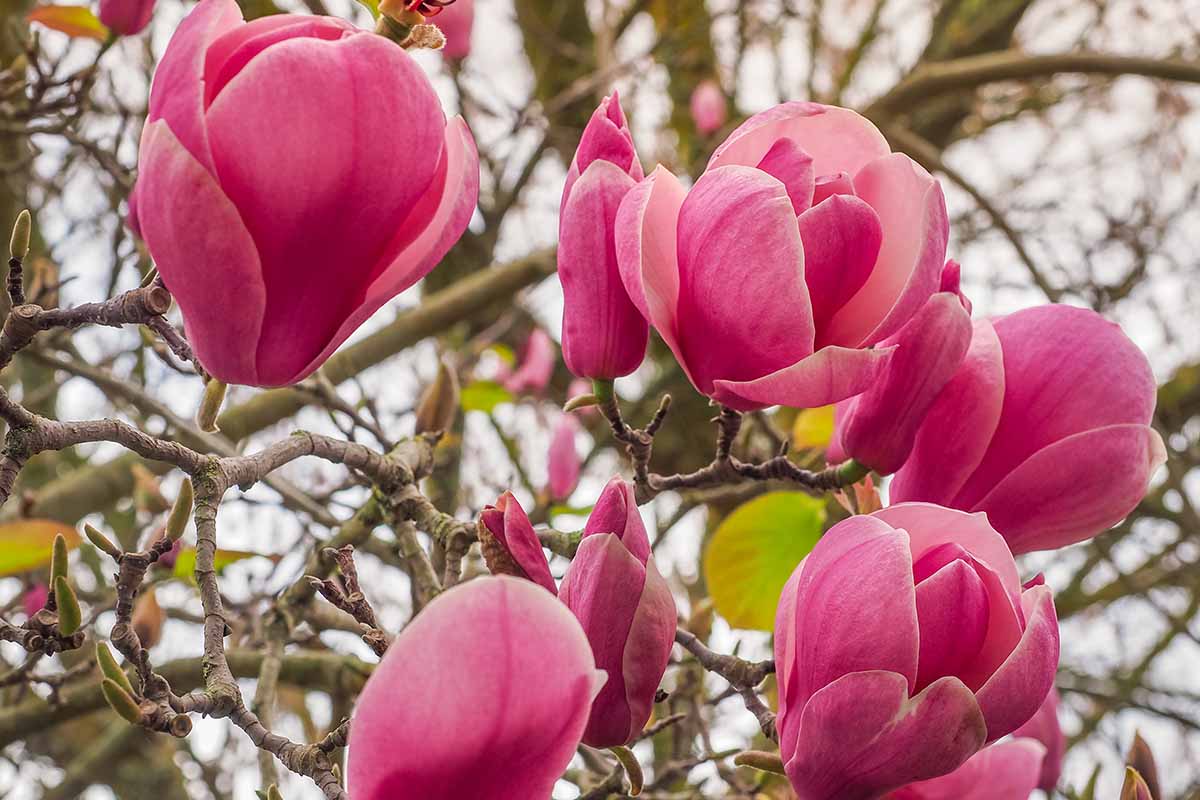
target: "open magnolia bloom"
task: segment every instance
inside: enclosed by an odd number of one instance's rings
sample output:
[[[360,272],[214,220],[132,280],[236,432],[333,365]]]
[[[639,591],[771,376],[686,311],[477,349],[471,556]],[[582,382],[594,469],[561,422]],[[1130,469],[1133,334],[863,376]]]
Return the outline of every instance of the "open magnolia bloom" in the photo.
[[[528,581],[505,576],[476,578],[438,595],[395,639],[359,697],[351,726],[347,769],[349,795],[356,800],[546,800],[574,754],[587,722],[591,703],[605,676],[596,669],[588,641],[572,613],[551,595]]]
[[[936,180],[906,155],[890,152],[887,142],[869,121],[848,109],[794,101],[763,112],[744,122],[714,153],[704,174],[688,192],[674,175],[661,166],[630,192],[621,203],[616,224],[616,249],[623,282],[633,302],[659,332],[699,392],[742,412],[776,404],[798,407],[820,407],[863,392],[878,378],[889,350],[871,347],[899,330],[939,288],[949,231],[943,194]]]
[[[1050,590],[1042,584],[1022,589],[1013,555],[985,517],[923,503],[909,503],[841,521],[822,538],[785,585],[776,617],[775,655],[779,693],[778,740],[787,775],[801,800],[872,800],[900,787],[952,773],[986,743],[1012,732],[1034,715],[1053,685],[1059,651],[1058,628]]]
[[[464,232],[478,197],[478,161],[472,137],[460,117],[447,123],[429,80],[409,54],[389,40],[334,17],[279,14],[244,23],[235,0],[202,0],[179,26],[156,69],[139,156],[139,175],[131,201],[131,224],[141,233],[165,283],[180,304],[189,341],[204,367],[223,382],[273,387],[305,378],[382,305],[428,273]]]
[[[1089,538],[1121,520],[1144,498],[1149,480],[1167,456],[1161,437],[1150,425],[1156,401],[1156,384],[1147,358],[1117,326],[1090,310],[1061,305],[1046,305],[975,323],[968,355],[932,405],[919,429],[911,454],[890,484],[892,502],[925,501],[969,511],[983,511],[1016,554],[1060,547]]]
[[[953,772],[941,777],[915,783],[887,795],[887,800],[1027,800],[1038,786],[1039,776],[1047,749],[1037,740],[1026,738],[1014,738],[986,747]]]

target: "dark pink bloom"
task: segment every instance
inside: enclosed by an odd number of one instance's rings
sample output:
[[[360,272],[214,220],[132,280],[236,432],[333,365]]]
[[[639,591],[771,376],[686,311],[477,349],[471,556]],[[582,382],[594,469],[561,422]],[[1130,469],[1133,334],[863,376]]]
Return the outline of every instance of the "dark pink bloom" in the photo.
[[[550,572],[548,562],[539,540],[526,513],[511,492],[504,492],[493,506],[486,506],[480,516],[480,521],[493,538],[494,542],[483,541],[484,554],[489,566],[495,572],[502,572],[531,580],[556,595],[557,588]],[[497,559],[507,560],[505,564],[499,566],[495,563]]]
[[[578,483],[582,462],[576,447],[576,435],[581,428],[578,422],[571,414],[562,414],[556,422],[549,451],[548,466],[548,488],[551,499],[555,501],[564,501],[570,496]]]
[[[100,0],[98,14],[100,21],[115,34],[122,35],[135,35],[145,29],[150,22],[156,0]]]
[[[596,748],[624,745],[642,731],[652,711],[653,700],[667,665],[674,639],[677,613],[671,591],[655,566],[645,528],[637,508],[632,486],[615,477],[601,494],[587,522],[579,548],[561,584],[560,598],[580,621],[595,654],[597,667],[606,671],[609,679],[595,699],[583,742]]]
[[[942,192],[936,180],[904,154],[891,153],[885,139],[871,123],[851,110],[795,101],[781,105],[748,119],[715,151],[705,173],[690,191],[661,166],[625,197],[617,219],[617,253],[622,276],[631,298],[662,336],[699,392],[740,411],[780,404],[803,408],[827,405],[865,391],[878,379],[889,351],[872,347],[898,331],[939,288],[949,228]]]
[[[1053,791],[1056,787],[1062,771],[1062,763],[1066,748],[1066,741],[1058,719],[1057,712],[1060,699],[1058,691],[1053,688],[1033,717],[1014,732],[1014,737],[1036,740],[1045,747],[1045,756],[1042,762],[1037,785],[1048,793]]]
[[[880,344],[885,347],[895,346],[895,350],[880,379],[865,392],[837,405],[835,431],[826,457],[835,464],[851,457],[882,475],[894,473],[907,460],[924,417],[942,389],[962,364],[971,342],[972,328],[969,314],[957,292],[941,291],[930,298],[918,313],[897,333]]]
[[[471,47],[471,37],[474,19],[474,0],[455,0],[451,5],[445,6],[432,22],[441,30],[446,39],[446,43],[442,51],[446,59],[461,60],[469,55]]]
[[[643,174],[617,93],[613,93],[600,104],[586,127],[567,176],[560,211],[558,270],[564,293],[563,332],[564,360],[573,374],[581,377],[610,379],[634,372],[643,360],[648,339],[648,324],[625,290],[618,268],[614,228],[620,203]]]
[[[690,98],[690,112],[698,133],[706,136],[717,131],[726,123],[728,116],[727,101],[724,93],[718,84],[712,80],[704,80],[697,85]]]
[[[545,390],[552,376],[556,359],[555,344],[546,332],[538,327],[531,331],[525,342],[517,369],[502,380],[506,389],[515,394],[528,392],[537,394]]]
[[[45,606],[49,596],[49,591],[47,583],[38,583],[31,586],[27,589],[22,597],[22,602],[23,608],[27,617],[32,617]]]
[[[463,232],[476,205],[479,167],[472,137],[460,118],[447,123],[429,80],[408,53],[387,39],[333,17],[279,14],[244,23],[235,0],[202,0],[179,26],[156,70],[140,149],[138,182],[131,203],[131,224],[140,231],[168,288],[180,304],[189,340],[206,368],[224,382],[264,386],[291,384],[310,374],[377,309],[429,272]]]
[[[968,356],[928,411],[908,461],[896,474],[889,491],[893,502],[920,500],[987,514],[992,525],[1004,535],[1014,553],[1056,548],[1087,539],[1123,519],[1144,496],[1149,479],[1166,458],[1162,439],[1150,426],[1156,399],[1156,385],[1147,359],[1119,328],[1091,311],[1058,304],[1023,310],[996,320],[976,321]]]
[[[953,772],[985,744],[1011,732],[1033,716],[1053,684],[1059,651],[1058,628],[1051,593],[1044,584],[1022,590],[1013,555],[984,516],[922,503],[908,503],[838,522],[818,543],[785,585],[776,619],[775,650],[780,712],[777,720],[781,752],[791,784],[804,800],[869,800],[916,781],[932,779]]]
[[[351,728],[347,767],[349,796],[363,800],[546,800],[577,749],[596,690],[605,678],[596,670],[590,647],[576,619],[552,597],[525,580],[489,576],[471,580],[439,595],[399,634],[372,675],[357,702]]]
[[[941,777],[912,784],[887,795],[888,800],[1027,800],[1037,787],[1045,749],[1040,743],[1031,739],[1020,738],[989,745],[953,772]]]

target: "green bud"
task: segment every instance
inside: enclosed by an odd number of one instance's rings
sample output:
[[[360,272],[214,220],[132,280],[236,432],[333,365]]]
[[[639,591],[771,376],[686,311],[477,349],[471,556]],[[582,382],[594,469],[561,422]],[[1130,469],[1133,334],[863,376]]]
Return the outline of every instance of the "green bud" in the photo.
[[[624,768],[630,783],[629,795],[636,797],[641,793],[644,785],[644,777],[642,769],[636,755],[627,747],[619,746],[610,748],[610,752],[614,755]]]
[[[599,399],[595,393],[586,393],[570,399],[563,405],[563,412],[571,412],[583,408],[591,407],[599,404]]]
[[[786,774],[780,754],[768,752],[749,750],[737,754],[734,758],[734,764],[738,766],[747,766],[762,771],[782,775]]]
[[[115,559],[119,559],[123,554],[122,550],[113,542],[91,524],[85,523],[84,528],[85,537],[98,549],[104,552]]]
[[[1145,781],[1141,775],[1134,767],[1126,766],[1125,778],[1120,795],[1120,800],[1143,800],[1146,798],[1153,798]]]
[[[267,800],[282,800],[281,794],[276,785],[272,784],[268,789],[266,795]]]
[[[107,644],[103,642],[96,642],[96,658],[103,677],[116,683],[120,688],[131,696],[135,694],[134,690],[126,674],[119,665]]]
[[[205,432],[213,433],[219,430],[216,422],[226,395],[227,385],[215,379],[210,379],[205,386],[203,397],[196,418],[197,425]]]
[[[20,260],[24,259],[28,254],[30,248],[31,232],[31,214],[26,208],[19,213],[13,227],[10,242],[10,257]]]
[[[104,678],[101,682],[102,692],[107,703],[116,713],[130,723],[136,725],[141,723],[141,711],[134,698],[112,679]]]
[[[77,598],[66,577],[60,575],[55,578],[53,585],[58,615],[58,628],[63,636],[70,636],[79,630],[82,620],[81,610]]]
[[[190,479],[185,479],[182,484],[178,495],[172,508],[166,524],[165,537],[172,542],[178,541],[185,531],[193,509],[194,493],[193,486]]]
[[[52,548],[52,555],[50,569],[50,582],[52,586],[58,577],[66,577],[68,570],[68,553],[67,544],[65,538],[62,534],[56,534]]]

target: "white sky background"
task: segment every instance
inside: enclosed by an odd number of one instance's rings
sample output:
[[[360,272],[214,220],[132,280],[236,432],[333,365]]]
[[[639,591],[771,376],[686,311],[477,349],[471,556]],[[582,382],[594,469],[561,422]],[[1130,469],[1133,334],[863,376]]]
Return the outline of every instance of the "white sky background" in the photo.
[[[1014,214],[1013,223],[1036,232],[1027,245],[1052,279],[1094,273],[1110,280],[1128,268],[1122,253],[1100,253],[1085,264],[1081,241],[1104,235],[1102,208],[1123,219],[1138,198],[1174,206],[1195,181],[1200,167],[1200,114],[1192,112],[1177,130],[1156,132],[1156,94],[1147,81],[1127,77],[1098,103],[1094,94],[1067,100],[1053,113],[1054,131],[1035,120],[1017,120],[950,149],[946,161]],[[1196,252],[1200,254],[1200,212],[1195,207],[1157,243],[1149,278],[1111,314],[1150,355],[1159,379],[1200,355]],[[1102,21],[1088,1],[1050,0],[1032,10],[1020,29],[1021,45],[1034,52],[1057,52],[1077,47],[1156,56],[1186,46],[1200,25],[1200,3],[1152,0],[1147,17],[1135,12],[1136,3],[1115,3]],[[514,119],[527,104],[532,82],[509,0],[477,0],[476,30],[463,78],[498,116],[472,120],[479,146],[517,173],[538,140],[532,132],[510,136]],[[112,264],[111,231],[120,221],[108,214],[101,230],[72,224],[107,206],[96,182],[77,172],[64,201],[40,217],[65,275],[78,276],[64,291],[64,305],[100,298]],[[221,509],[220,546],[276,553],[288,548],[277,569],[262,560],[231,567],[221,585],[234,600],[252,590],[280,591],[298,576],[304,547],[287,547],[302,533],[296,517],[239,501],[235,490]],[[1127,711],[1106,721],[1089,745],[1074,750],[1064,780],[1081,784],[1097,761],[1105,766],[1098,797],[1115,797],[1120,780],[1120,756],[1137,725],[1157,753],[1166,786],[1178,791],[1196,779],[1200,739],[1182,739],[1175,725]],[[1064,662],[1093,673],[1112,671],[1100,665],[1133,665],[1162,629],[1162,617],[1140,600],[1119,602],[1101,616],[1072,620],[1063,627]],[[956,233],[950,252],[962,262],[965,283],[978,315],[1005,313],[1042,300],[1002,236],[986,233],[964,245]],[[798,20],[781,27],[783,62],[765,45],[752,45],[743,58],[740,76],[721,76],[747,114],[785,99],[803,99],[808,66],[807,34]],[[928,1],[891,0],[881,26],[892,33],[871,49],[845,99],[860,106],[888,87],[915,60],[930,28]],[[564,166],[548,156],[504,224],[496,255],[501,262],[554,243]],[[645,166],[672,161],[670,135],[658,133],[671,110],[666,96],[667,68],[641,59],[634,79],[617,80]],[[411,408],[419,386],[432,378],[434,347],[427,342],[363,376],[362,386],[394,421]],[[506,471],[490,454],[500,446],[483,418],[468,418],[464,480],[472,512],[508,487]],[[197,720],[191,739],[200,758],[242,761],[234,797],[252,797],[258,780],[251,746],[229,723]],[[519,436],[533,481],[543,479],[553,406],[509,408],[498,414],[506,430]],[[363,555],[360,562],[369,596],[393,631],[407,619],[408,590],[404,577]],[[1181,636],[1155,671],[1154,682],[1200,692],[1200,646]],[[146,37],[125,41],[104,57],[104,67],[118,72],[121,95],[136,104],[146,91],[141,72]],[[671,535],[662,572],[689,577],[697,569],[702,516],[693,512]],[[828,39],[847,46],[854,41],[871,3],[851,0],[827,5],[823,23]],[[738,746],[757,728],[737,698],[722,703],[713,747]],[[62,392],[64,412],[78,418],[112,415],[105,397],[84,381],[71,381]],[[553,277],[525,295],[525,304],[557,339],[562,292]],[[185,416],[194,412],[199,384],[162,369],[156,394]],[[196,629],[172,621],[153,655],[156,662],[201,653]],[[1051,586],[1060,586],[1083,555],[1079,548],[1026,561],[1026,574],[1045,568]],[[33,781],[58,779],[30,763],[17,774],[0,764],[0,787],[12,786],[12,800],[34,798]],[[74,337],[89,357],[117,351],[131,344],[129,332],[94,330]],[[767,635],[731,631],[720,622],[715,646],[728,652],[739,639],[745,657],[768,656]],[[639,58],[653,42],[651,24],[644,17],[636,21],[614,54],[619,61]],[[574,499],[586,506],[617,467],[616,460],[606,455],[593,462]],[[182,13],[178,3],[160,0],[153,28],[153,51],[160,54]],[[988,225],[965,194],[944,181],[952,220],[979,227]],[[1143,547],[1163,534],[1148,525],[1118,548],[1116,558],[1128,569],[1145,557]],[[417,58],[430,74],[451,114],[458,103],[438,54],[420,53]],[[284,472],[303,487],[336,479],[337,471],[305,461]],[[716,27],[718,52],[729,69],[736,43],[733,19],[725,17]],[[378,313],[361,335],[417,301],[412,291]],[[199,607],[196,595],[178,587],[158,593],[163,604]],[[287,800],[321,797],[309,782],[288,779],[283,787]],[[294,425],[314,430],[332,430],[324,414],[306,410]],[[671,511],[674,500],[666,496],[643,510],[648,526]],[[331,645],[369,657],[365,647],[348,635],[328,634]],[[124,140],[120,155],[128,165],[136,160],[136,130]],[[1177,610],[1183,598],[1166,590],[1153,594],[1160,606]],[[290,431],[290,423],[252,439],[254,449]],[[283,717],[280,732],[297,739],[303,736],[295,717]],[[1136,150],[1134,144],[1150,133],[1163,136],[1163,146]],[[641,373],[621,382],[622,389],[636,394],[649,376]],[[0,581],[0,601],[17,590],[13,581]],[[38,166],[48,173],[56,169],[57,158],[49,153]],[[270,502],[273,492],[259,486],[248,497]],[[407,417],[388,431],[395,436],[412,430]],[[715,13],[732,9],[735,1],[709,2]],[[1103,169],[1088,165],[1091,152],[1103,153]],[[771,19],[779,3],[755,3]],[[330,0],[333,11],[350,9],[349,0]],[[134,271],[126,268],[122,288],[134,286]],[[112,797],[106,790],[92,789],[85,799]],[[1200,502],[1200,479],[1191,484],[1193,502]],[[244,400],[252,391],[239,388],[229,402]],[[312,700],[319,724],[329,711]],[[45,33],[43,43],[52,50],[58,34]],[[90,58],[93,45],[77,46],[81,58]],[[1200,554],[1184,550],[1179,557],[1196,563]],[[590,0],[589,11],[604,14],[602,2]],[[387,154],[387,132],[380,132],[380,152]],[[1195,103],[1200,95],[1194,88],[1183,93]],[[1064,712],[1068,733],[1077,720]],[[1174,157],[1174,169],[1156,161]],[[1196,706],[1179,710],[1200,717]],[[198,780],[196,797],[208,796]]]

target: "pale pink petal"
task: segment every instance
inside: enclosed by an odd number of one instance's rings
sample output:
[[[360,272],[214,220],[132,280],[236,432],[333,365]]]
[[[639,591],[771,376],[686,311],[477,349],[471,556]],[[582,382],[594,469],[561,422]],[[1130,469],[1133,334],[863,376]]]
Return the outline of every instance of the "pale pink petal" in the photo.
[[[805,254],[804,277],[809,290],[813,311],[817,347],[839,343],[825,340],[825,328],[838,310],[856,294],[868,279],[876,263],[882,239],[882,230],[879,219],[872,208],[864,202],[850,195],[837,195],[803,212],[797,222]]]
[[[471,47],[471,37],[474,19],[474,0],[456,0],[453,4],[443,9],[440,14],[429,21],[440,29],[446,38],[442,53],[445,58],[452,60],[460,60],[469,55]]]
[[[727,103],[724,92],[715,81],[709,79],[700,82],[693,91],[689,103],[689,108],[694,124],[701,135],[707,136],[723,127],[728,117]]]
[[[1048,586],[1036,586],[1026,591],[1021,598],[1027,625],[1020,641],[997,671],[975,694],[987,722],[988,740],[993,741],[1017,729],[1034,715],[1053,686],[1059,658],[1059,630],[1052,596]]]
[[[795,791],[803,800],[874,800],[886,792],[917,780],[929,779],[952,772],[978,751],[986,739],[986,726],[971,691],[955,678],[941,678],[910,700],[905,676],[890,672],[864,671],[843,676],[814,694],[803,711],[797,750],[784,766]]]
[[[912,784],[888,795],[886,800],[1027,800],[1038,785],[1038,775],[1046,750],[1040,743],[1029,739],[1018,739],[997,743],[986,747],[949,775]]]
[[[360,695],[352,722],[347,766],[348,790],[356,800],[523,800],[546,798],[574,755],[584,729],[598,678],[591,649],[581,627],[565,606],[529,582],[509,577],[480,577],[439,594],[397,637]]]
[[[758,169],[767,173],[779,180],[785,186],[795,214],[799,215],[806,211],[812,204],[815,177],[812,159],[797,143],[789,139],[779,139],[768,151],[757,165]]]
[[[991,442],[1001,414],[1005,389],[1005,378],[1001,348],[991,322],[983,320],[974,323],[971,344],[964,362],[933,403],[916,437],[909,458],[893,478],[888,491],[893,502],[920,501],[950,505],[983,458]]]
[[[627,703],[630,710],[630,727],[627,739],[632,740],[641,732],[651,715],[656,694],[670,659],[677,623],[677,610],[669,586],[658,570],[652,557],[646,562],[646,579],[628,636],[622,665]]]
[[[579,430],[579,424],[575,418],[569,414],[561,414],[555,426],[549,450],[548,463],[548,487],[552,500],[561,502],[567,499],[574,490],[578,482],[581,466],[581,461],[576,446],[576,436]]]
[[[808,294],[803,277],[804,254],[790,200],[782,183],[759,170],[733,166],[707,171],[688,194],[678,217],[679,300],[676,312],[676,331],[689,373],[698,391],[711,396],[714,380],[751,381],[797,362],[812,353],[813,331]]]
[[[854,186],[858,196],[877,212],[882,226],[883,240],[877,264],[866,284],[834,317],[826,334],[826,340],[852,345],[871,345],[898,331],[939,287],[948,238],[948,218],[940,184],[928,173],[904,154],[894,154],[870,163],[854,175]]]
[[[891,151],[886,140],[869,120],[850,110],[838,107],[798,101],[780,104],[753,116],[736,129],[713,154],[708,165],[708,170],[727,165],[756,165],[779,138],[795,140],[814,160],[814,168],[817,176],[840,172],[854,174],[871,161],[887,155]]]
[[[1014,553],[1060,548],[1094,536],[1125,518],[1145,496],[1150,479],[1167,458],[1162,438],[1152,427],[1138,424],[1112,425],[1069,436],[1038,451],[1004,477],[974,508],[986,513],[994,526],[1003,533]]]
[[[726,380],[715,380],[712,397],[720,403],[739,410],[753,410],[772,405],[782,405],[800,408],[814,408],[834,403],[865,391],[880,377],[895,348],[851,349],[829,346],[781,370],[757,379],[739,382]]]
[[[444,147],[438,173],[441,177],[440,193],[433,186],[406,218],[397,225],[398,233],[376,268],[378,275],[370,285],[356,310],[341,326],[330,342],[298,375],[300,379],[314,371],[364,322],[387,302],[428,274],[440,261],[465,231],[477,204],[479,191],[478,156],[473,138],[462,117],[454,117],[446,126]]]
[[[1044,746],[1045,754],[1038,779],[1038,786],[1048,792],[1052,792],[1057,786],[1062,770],[1062,763],[1066,748],[1066,739],[1059,722],[1057,713],[1060,697],[1057,689],[1051,689],[1043,703],[1031,719],[1012,733],[1016,739],[1025,738],[1035,740]]]
[[[777,607],[773,636],[773,651],[776,667],[776,682],[778,694],[778,709],[776,724],[781,754],[786,762],[795,749],[803,704],[791,700],[798,688],[799,671],[795,667],[796,645],[796,594],[803,570],[802,564],[794,570],[783,588]]]
[[[812,204],[817,205],[830,197],[838,195],[847,195],[856,196],[851,176],[845,172],[838,172],[825,175],[818,176],[815,182]]]
[[[970,560],[955,559],[916,584],[916,606],[920,629],[920,653],[916,687],[918,691],[940,677],[955,676],[977,656],[987,636],[987,622],[990,614],[988,592]]]
[[[189,341],[206,370],[225,383],[254,385],[258,380],[254,355],[266,298],[256,249],[235,208],[207,170],[182,145],[164,120],[147,124],[140,153],[140,186],[150,199],[140,210],[141,233],[166,285],[180,305]]]

